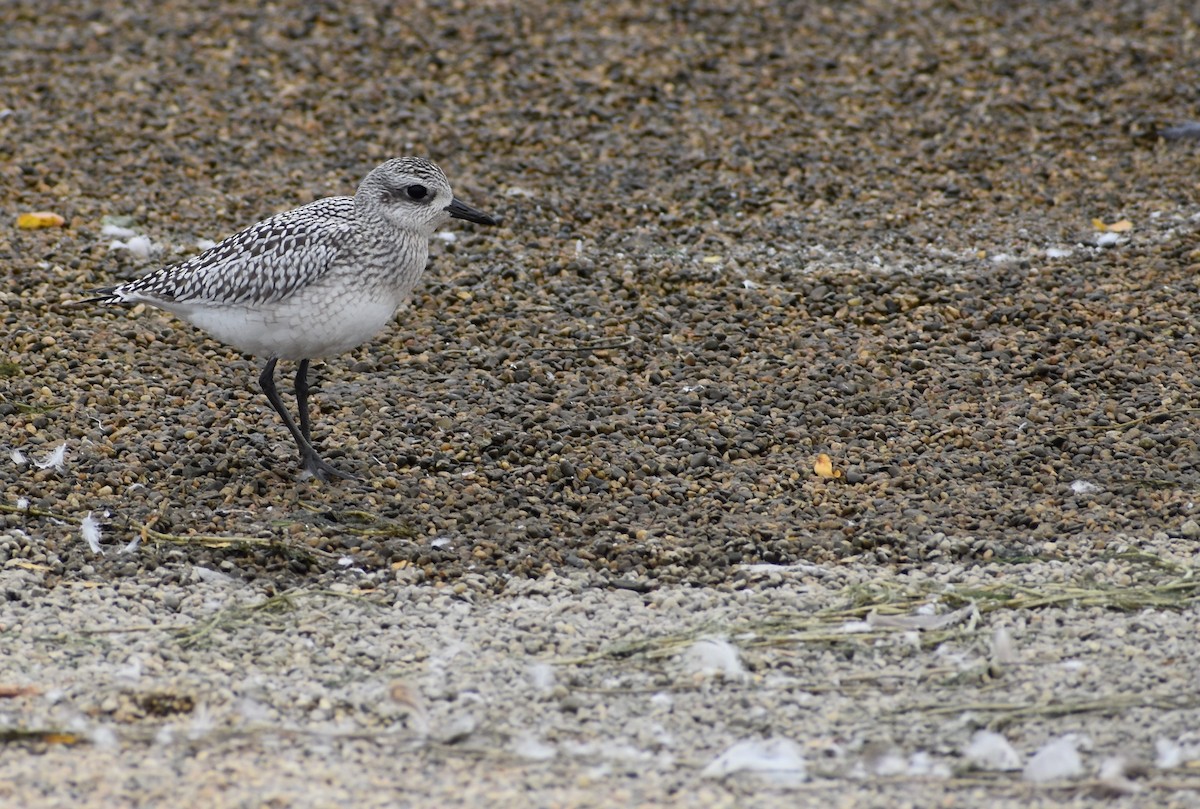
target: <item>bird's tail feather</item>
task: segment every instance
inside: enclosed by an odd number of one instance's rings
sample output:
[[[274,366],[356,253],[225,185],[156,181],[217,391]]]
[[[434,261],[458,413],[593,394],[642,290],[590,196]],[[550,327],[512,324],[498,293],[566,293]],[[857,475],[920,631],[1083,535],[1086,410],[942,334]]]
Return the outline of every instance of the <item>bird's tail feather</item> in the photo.
[[[111,304],[118,303],[124,303],[125,299],[116,293],[117,287],[108,287],[89,290],[89,294],[93,296],[80,300],[71,302],[71,305],[76,306],[97,303]]]

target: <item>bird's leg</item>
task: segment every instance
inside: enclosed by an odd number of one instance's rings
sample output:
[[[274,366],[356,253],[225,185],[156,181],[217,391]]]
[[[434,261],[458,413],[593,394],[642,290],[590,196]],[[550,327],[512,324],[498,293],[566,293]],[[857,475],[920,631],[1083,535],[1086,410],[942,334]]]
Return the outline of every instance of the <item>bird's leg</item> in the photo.
[[[311,444],[310,416],[308,406],[308,400],[309,388],[308,379],[309,359],[304,359],[299,362],[295,378],[295,392],[298,408],[300,430],[305,439]]]
[[[278,358],[270,358],[266,364],[259,378],[260,385],[274,409],[278,413],[297,444],[304,469],[323,481],[334,477],[348,479],[354,477],[336,469],[321,459],[302,430],[298,427],[286,410],[280,398],[274,382],[274,373]],[[307,408],[307,384],[305,380],[304,390],[297,386],[297,396],[304,394],[301,418],[306,430],[309,424]]]
[[[344,479],[355,479],[354,476],[336,469],[320,459],[311,443],[311,423],[308,402],[309,387],[308,380],[309,359],[302,359],[299,364],[295,378],[295,394],[297,399],[300,431],[308,447],[308,455],[301,446],[301,452],[306,469],[323,480],[332,475]]]

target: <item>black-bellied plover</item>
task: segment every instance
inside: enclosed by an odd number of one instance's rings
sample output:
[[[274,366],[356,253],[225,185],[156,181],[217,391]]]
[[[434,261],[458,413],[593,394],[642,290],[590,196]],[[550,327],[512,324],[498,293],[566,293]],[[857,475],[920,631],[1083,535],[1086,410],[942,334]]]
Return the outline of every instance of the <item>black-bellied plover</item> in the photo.
[[[328,197],[269,218],[231,236],[181,264],[163,268],[128,283],[93,291],[98,296],[85,302],[149,304],[171,312],[243,352],[268,358],[258,381],[297,444],[304,470],[319,478],[350,477],[321,459],[311,443],[307,374],[310,360],[340,354],[362,344],[385,326],[408,297],[426,267],[429,237],[452,217],[490,226],[498,220],[457,200],[441,168],[424,158],[405,157],[389,160],[368,173],[353,197]],[[275,387],[274,372],[279,359],[299,361],[295,379],[299,427],[288,414]]]

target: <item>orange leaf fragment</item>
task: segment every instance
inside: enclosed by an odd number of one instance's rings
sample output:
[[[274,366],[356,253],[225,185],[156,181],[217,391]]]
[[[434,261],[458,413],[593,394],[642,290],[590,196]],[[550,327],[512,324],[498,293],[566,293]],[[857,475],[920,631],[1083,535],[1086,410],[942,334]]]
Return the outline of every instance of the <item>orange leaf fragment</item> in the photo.
[[[839,469],[834,469],[832,460],[828,454],[820,453],[814,465],[814,472],[820,477],[830,479],[838,479],[842,478],[844,473]]]
[[[56,744],[68,746],[78,745],[84,741],[83,737],[78,734],[66,732],[45,732],[40,735],[40,740],[48,744]]]
[[[40,693],[39,689],[34,686],[24,686],[18,685],[0,684],[0,698],[14,698],[24,696],[36,695]]]
[[[61,216],[55,213],[47,211],[20,213],[17,219],[17,227],[23,229],[35,229],[53,227],[62,227],[65,223],[65,219]]]
[[[1094,218],[1092,221],[1093,227],[1098,231],[1119,233],[1129,231],[1133,229],[1133,224],[1129,219],[1124,219],[1111,224],[1107,224],[1100,219]]]

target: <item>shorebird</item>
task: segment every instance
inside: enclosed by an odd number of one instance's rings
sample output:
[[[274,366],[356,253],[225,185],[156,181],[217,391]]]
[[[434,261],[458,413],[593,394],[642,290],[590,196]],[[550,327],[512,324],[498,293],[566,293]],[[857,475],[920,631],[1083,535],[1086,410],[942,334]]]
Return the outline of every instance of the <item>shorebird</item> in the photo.
[[[452,218],[492,226],[500,221],[456,199],[442,170],[435,163],[420,157],[401,157],[385,162],[368,173],[353,197],[329,197],[271,217],[241,231],[182,263],[156,270],[134,281],[94,291],[85,303],[148,304],[170,312],[245,353],[267,358],[258,382],[297,444],[304,471],[321,480],[353,477],[324,462],[312,445],[307,376],[310,360],[341,354],[367,341],[389,323],[425,270],[430,236]],[[298,361],[294,385],[300,425],[291,419],[276,389],[274,377],[278,360]]]

